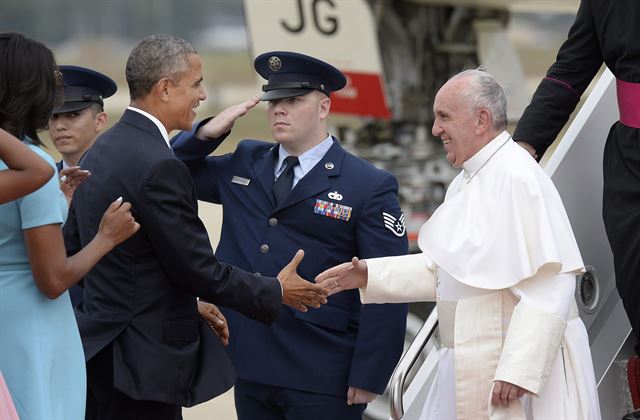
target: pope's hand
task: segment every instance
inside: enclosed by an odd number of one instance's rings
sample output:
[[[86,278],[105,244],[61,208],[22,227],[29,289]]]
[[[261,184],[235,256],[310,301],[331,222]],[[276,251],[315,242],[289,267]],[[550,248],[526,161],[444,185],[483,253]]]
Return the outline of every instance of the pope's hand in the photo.
[[[378,395],[372,392],[358,388],[353,387],[349,387],[347,395],[347,405],[358,404],[365,404],[370,402],[374,400]]]
[[[289,264],[282,269],[277,277],[282,286],[283,292],[282,302],[287,305],[302,312],[308,312],[307,307],[319,308],[323,304],[327,303],[327,291],[323,288],[300,277],[297,273],[297,268],[304,256],[304,250],[298,250]]]
[[[228,107],[219,113],[213,118],[199,128],[196,135],[199,139],[206,140],[212,140],[220,137],[232,129],[236,120],[244,115],[258,104],[260,100],[260,96],[256,96],[239,104]]]
[[[494,382],[491,398],[492,405],[496,406],[496,407],[501,405],[504,407],[508,407],[510,402],[522,397],[523,395],[531,393],[529,391],[514,384],[498,380]]]
[[[229,331],[226,319],[220,310],[214,305],[208,302],[198,301],[198,311],[201,317],[219,338],[224,346],[227,346],[229,342]]]
[[[358,288],[363,288],[367,286],[367,274],[368,274],[366,262],[354,256],[351,262],[344,263],[328,269],[321,273],[316,278],[316,283],[329,291],[329,296],[344,290],[348,290]]]

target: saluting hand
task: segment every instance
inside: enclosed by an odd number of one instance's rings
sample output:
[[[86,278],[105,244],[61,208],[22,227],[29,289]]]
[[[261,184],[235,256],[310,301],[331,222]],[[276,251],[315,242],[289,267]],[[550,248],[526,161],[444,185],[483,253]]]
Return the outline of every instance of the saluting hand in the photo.
[[[199,128],[196,134],[197,137],[204,140],[212,140],[218,138],[231,130],[236,120],[244,115],[258,104],[260,100],[259,95],[242,103],[226,108],[205,124]]]
[[[304,250],[298,250],[291,262],[281,270],[277,277],[281,283],[283,291],[283,295],[282,302],[287,305],[302,312],[308,312],[307,307],[319,308],[323,304],[327,303],[327,291],[323,288],[300,277],[296,272],[297,268],[304,256]]]
[[[348,290],[358,288],[363,288],[367,286],[368,272],[366,261],[353,257],[352,261],[338,265],[326,270],[318,275],[315,280],[317,284],[325,288],[329,292],[329,296],[344,290]]]

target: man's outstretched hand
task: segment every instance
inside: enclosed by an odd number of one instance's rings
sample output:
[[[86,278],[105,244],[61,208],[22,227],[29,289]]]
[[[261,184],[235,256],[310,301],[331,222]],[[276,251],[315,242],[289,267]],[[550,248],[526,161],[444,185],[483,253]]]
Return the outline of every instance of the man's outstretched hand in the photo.
[[[344,263],[328,269],[318,275],[315,280],[317,284],[328,290],[329,296],[344,290],[348,290],[358,288],[363,288],[367,286],[368,272],[367,266],[365,260],[360,260],[356,257],[353,257],[352,261]]]
[[[291,307],[302,312],[307,312],[309,307],[318,308],[327,302],[326,297],[328,293],[325,289],[300,277],[297,273],[297,268],[304,256],[304,250],[298,250],[289,264],[286,265],[280,272],[277,277],[282,286],[283,292],[282,302]]]

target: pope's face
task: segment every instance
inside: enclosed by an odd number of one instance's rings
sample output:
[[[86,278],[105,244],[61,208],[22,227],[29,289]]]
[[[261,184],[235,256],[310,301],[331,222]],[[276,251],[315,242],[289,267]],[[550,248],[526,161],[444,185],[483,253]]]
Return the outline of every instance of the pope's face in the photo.
[[[268,104],[267,117],[274,139],[280,144],[293,146],[307,143],[309,141],[308,137],[317,133],[321,126],[322,118],[326,117],[328,110],[329,97],[319,92],[314,91],[301,96],[269,101]]]
[[[196,116],[195,108],[199,107],[200,101],[206,100],[206,94],[202,83],[203,79],[202,74],[202,62],[200,57],[196,53],[189,56],[189,66],[186,72],[177,80],[172,80],[170,89],[171,95],[169,103],[171,120],[171,125],[166,127],[169,132],[174,129],[187,130],[191,130],[193,121]]]
[[[435,119],[431,133],[442,140],[449,162],[455,167],[459,167],[479,150],[475,129],[476,129],[477,114],[470,110],[462,95],[464,88],[468,85],[465,79],[458,79],[446,83],[437,94],[434,103],[434,109]]]

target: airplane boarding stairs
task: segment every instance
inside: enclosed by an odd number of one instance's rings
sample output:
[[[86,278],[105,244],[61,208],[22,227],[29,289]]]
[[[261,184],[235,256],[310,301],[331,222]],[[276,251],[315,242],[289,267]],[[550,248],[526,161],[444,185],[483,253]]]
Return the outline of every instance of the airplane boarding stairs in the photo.
[[[606,69],[595,87],[545,166],[545,170],[551,176],[561,195],[572,225],[584,261],[588,268],[587,272],[577,278],[576,296],[581,316],[588,331],[603,420],[619,419],[632,408],[626,380],[626,360],[633,351],[629,340],[631,329],[615,287],[612,256],[601,217],[602,191],[602,158],[605,141],[610,127],[618,118],[614,76]],[[438,328],[436,308],[430,315],[397,366],[390,383],[390,410],[392,419],[417,419],[424,404],[427,392],[434,379],[437,368]]]

